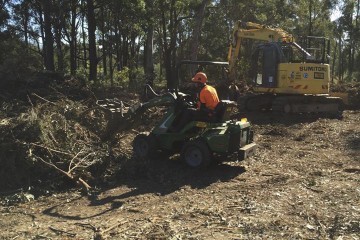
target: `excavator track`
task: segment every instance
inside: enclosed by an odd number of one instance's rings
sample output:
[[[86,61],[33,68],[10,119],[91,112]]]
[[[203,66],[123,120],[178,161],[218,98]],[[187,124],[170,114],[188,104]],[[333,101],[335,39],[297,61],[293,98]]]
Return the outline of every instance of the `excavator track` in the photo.
[[[274,99],[274,95],[266,94],[251,94],[247,95],[241,96],[236,100],[238,102],[239,110],[242,111],[251,111],[249,112],[255,111],[266,110],[270,110],[272,106],[272,100]]]
[[[273,99],[272,104],[272,110],[277,112],[288,113],[321,113],[337,115],[342,115],[343,107],[343,103],[341,99],[337,97],[321,96],[308,95],[302,96],[294,96],[288,95],[290,96],[278,96]]]
[[[300,96],[290,95],[281,95],[255,94],[248,96],[242,97],[239,103],[239,105],[243,110],[248,111],[253,111],[270,110],[274,112],[282,113],[287,114],[296,114],[300,113],[305,114],[317,114],[337,116],[341,116],[343,111],[343,102],[341,98],[337,97],[330,97],[326,95],[304,95]]]

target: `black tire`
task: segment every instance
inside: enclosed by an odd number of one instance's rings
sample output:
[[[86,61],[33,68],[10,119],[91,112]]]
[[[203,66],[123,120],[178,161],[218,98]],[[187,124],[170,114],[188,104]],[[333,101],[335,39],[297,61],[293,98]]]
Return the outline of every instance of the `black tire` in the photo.
[[[143,159],[149,158],[153,157],[157,149],[156,138],[152,135],[151,134],[149,135],[143,133],[136,136],[133,142],[133,152],[135,156],[135,157]]]
[[[204,142],[199,140],[194,140],[196,141],[190,141],[185,144],[184,145],[181,151],[180,156],[182,161],[189,166],[193,168],[197,168],[206,167],[211,164],[211,153],[208,147]]]

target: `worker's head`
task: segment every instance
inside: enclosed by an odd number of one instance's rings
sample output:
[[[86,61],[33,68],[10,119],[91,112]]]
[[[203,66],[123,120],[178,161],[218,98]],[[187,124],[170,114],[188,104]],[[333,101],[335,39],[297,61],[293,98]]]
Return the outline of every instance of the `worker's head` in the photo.
[[[197,72],[193,78],[192,77],[192,82],[206,84],[207,80],[207,77],[205,73],[201,72]]]

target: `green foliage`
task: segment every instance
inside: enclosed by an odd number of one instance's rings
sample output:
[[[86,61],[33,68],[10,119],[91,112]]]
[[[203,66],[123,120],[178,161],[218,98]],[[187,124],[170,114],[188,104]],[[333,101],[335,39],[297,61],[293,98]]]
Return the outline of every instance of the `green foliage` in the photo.
[[[331,12],[339,1],[335,0],[284,0],[250,1],[226,0],[217,1],[191,0],[180,1],[170,0],[137,0],[133,1],[119,0],[95,0],[95,15],[97,24],[96,35],[96,46],[102,45],[104,50],[97,52],[99,84],[110,84],[110,64],[114,66],[120,66],[124,69],[119,72],[114,71],[114,84],[129,89],[136,90],[144,81],[142,70],[136,70],[144,67],[142,53],[150,25],[154,27],[154,65],[162,66],[162,77],[158,69],[156,74],[157,78],[169,77],[177,62],[184,59],[188,59],[192,56],[194,31],[197,22],[196,15],[203,3],[207,4],[200,34],[198,59],[205,60],[226,60],[230,38],[235,21],[240,20],[253,22],[282,28],[296,36],[313,35],[330,37],[334,44],[341,36],[344,42],[342,49],[343,54],[340,60],[347,69],[342,70],[344,75],[348,70],[350,76],[355,69],[356,63],[355,59],[359,56],[359,34],[360,18],[357,11],[358,0],[345,1],[341,5],[342,16],[336,27],[330,20]],[[41,31],[42,27],[39,17],[43,15],[41,1],[34,0],[0,1],[1,8],[0,13],[0,84],[9,83],[15,85],[17,81],[22,81],[33,72],[43,69],[41,61],[45,56],[40,40],[39,48],[35,51],[34,47],[42,36]],[[82,68],[89,60],[89,37],[87,31],[86,1],[67,0],[62,2],[61,8],[58,2],[52,0],[53,8],[51,13],[54,37],[60,37],[54,46],[56,61],[66,68],[64,73],[69,75],[71,66],[76,75],[85,81],[88,77],[88,69]],[[103,53],[106,60],[106,71],[100,68]],[[4,39],[5,30],[12,32],[11,37]],[[336,61],[336,73],[341,72]],[[29,46],[24,46],[25,39],[29,41]],[[2,7],[5,2],[13,4]],[[16,14],[10,18],[9,12]],[[64,64],[59,59],[65,59]],[[156,82],[163,83],[158,78]],[[74,68],[74,61],[78,64]],[[73,39],[77,44],[72,43]]]
[[[128,85],[129,79],[129,73],[130,71],[128,67],[124,67],[121,71],[115,71],[113,78],[114,78],[114,83],[117,85],[122,86],[124,87]]]
[[[6,23],[9,18],[10,17],[8,12],[4,5],[5,5],[5,2],[4,1],[0,1],[0,33],[1,31],[1,30],[4,24]]]
[[[318,0],[302,0],[297,2],[298,3],[293,5],[295,10],[295,24],[296,28],[294,31],[296,35],[303,36],[309,35],[318,36],[330,36],[325,34],[330,32],[326,31],[328,30],[330,23],[330,16],[331,6],[328,1]]]
[[[339,19],[334,23],[334,35],[336,36],[338,48],[340,48],[340,52],[338,49],[338,57],[335,63],[335,74],[343,81],[359,81],[359,77],[358,70],[360,54],[360,10],[359,12],[360,0],[350,0],[344,2],[340,5],[341,15]]]
[[[0,33],[0,86],[18,87],[20,83],[21,85],[27,82],[36,71],[40,71],[42,67],[41,59],[36,55],[26,49],[25,45],[21,41],[16,38],[11,37],[10,34]]]
[[[166,79],[164,77],[163,73],[161,73],[161,65],[159,64],[155,64],[154,68],[155,76],[154,82],[157,86],[164,87],[166,86]]]
[[[141,92],[143,89],[144,84],[145,86],[145,77],[144,73],[143,68],[134,68],[129,70],[129,85],[128,89],[131,91],[137,92]]]
[[[354,81],[359,83],[360,81],[360,71],[357,71],[353,73],[353,77],[354,75],[353,79]]]
[[[87,70],[82,67],[80,68],[78,68],[76,72],[75,78],[79,80],[81,82],[85,84],[87,79],[88,79],[88,74]]]
[[[228,40],[230,35],[231,30],[228,24],[226,17],[226,9],[219,7],[212,9],[213,8],[208,9],[207,17],[203,27],[202,32],[201,45],[199,53],[199,59],[207,60],[211,60],[226,61],[228,44]]]

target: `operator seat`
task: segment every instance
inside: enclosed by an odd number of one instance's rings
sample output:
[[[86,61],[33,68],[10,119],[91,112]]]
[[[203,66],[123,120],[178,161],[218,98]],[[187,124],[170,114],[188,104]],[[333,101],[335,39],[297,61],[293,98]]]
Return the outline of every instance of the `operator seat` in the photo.
[[[230,115],[232,111],[233,108],[237,108],[237,106],[236,102],[228,100],[221,100],[217,105],[214,110],[214,117],[212,120],[212,122],[219,123],[224,122],[230,120]]]

